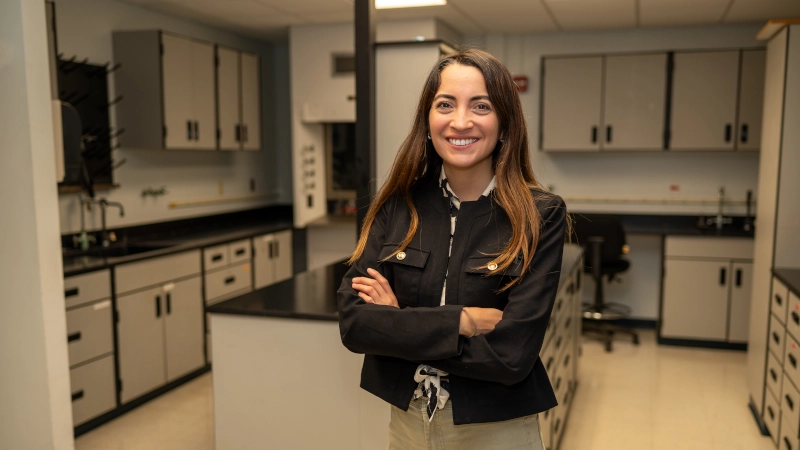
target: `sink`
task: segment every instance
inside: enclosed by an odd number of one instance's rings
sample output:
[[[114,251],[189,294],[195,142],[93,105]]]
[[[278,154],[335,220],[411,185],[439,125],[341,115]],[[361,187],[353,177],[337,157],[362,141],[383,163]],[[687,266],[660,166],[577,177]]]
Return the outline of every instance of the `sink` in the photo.
[[[127,256],[160,249],[168,247],[169,245],[153,243],[125,243],[121,244],[116,244],[105,248],[101,247],[94,247],[87,250],[73,249],[63,249],[63,257],[80,257],[80,256],[103,258]]]

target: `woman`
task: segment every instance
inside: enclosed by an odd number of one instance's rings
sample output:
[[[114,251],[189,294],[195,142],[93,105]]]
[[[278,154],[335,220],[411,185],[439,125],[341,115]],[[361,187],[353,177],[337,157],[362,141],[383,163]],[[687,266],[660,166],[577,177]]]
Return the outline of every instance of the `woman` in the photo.
[[[349,270],[338,292],[341,338],[347,349],[365,355],[360,386],[392,405],[389,433],[389,449],[439,448],[450,449],[543,449],[537,414],[558,404],[539,355],[557,289],[565,232],[565,207],[562,199],[541,189],[530,168],[526,127],[518,93],[508,70],[496,58],[480,50],[466,49],[442,58],[429,74],[420,99],[411,131],[402,145],[387,180],[368,211]]]

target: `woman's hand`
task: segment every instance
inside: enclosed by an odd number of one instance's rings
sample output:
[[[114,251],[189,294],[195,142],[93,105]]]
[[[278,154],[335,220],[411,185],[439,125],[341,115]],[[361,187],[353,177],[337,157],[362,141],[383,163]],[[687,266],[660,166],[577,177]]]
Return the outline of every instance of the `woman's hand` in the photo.
[[[459,334],[467,337],[471,337],[487,333],[493,330],[499,321],[502,319],[503,311],[493,308],[469,307],[463,307],[459,329]]]
[[[366,277],[354,277],[352,280],[352,286],[358,293],[361,298],[368,303],[398,307],[399,308],[398,302],[388,281],[376,270],[368,267],[367,272],[372,278]]]

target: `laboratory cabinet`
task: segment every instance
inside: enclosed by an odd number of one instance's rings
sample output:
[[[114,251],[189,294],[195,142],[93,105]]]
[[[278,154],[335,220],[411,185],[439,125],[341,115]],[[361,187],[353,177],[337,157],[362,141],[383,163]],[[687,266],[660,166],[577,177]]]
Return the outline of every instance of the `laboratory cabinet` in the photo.
[[[258,289],[282,281],[289,279],[293,276],[292,235],[292,229],[258,236],[253,238],[254,289]]]
[[[675,52],[674,56],[670,132],[670,150],[757,150],[760,144],[761,117],[763,104],[765,64],[765,50],[750,50],[711,51],[703,52]]]
[[[73,426],[77,426],[116,408],[116,379],[114,367],[114,347],[110,271],[107,269],[64,278],[65,296],[68,357],[69,362]]]
[[[205,366],[202,285],[199,250],[187,252],[120,265],[115,268],[117,297],[120,398],[122,403],[126,403]]]
[[[542,150],[551,151],[622,150],[661,150],[664,146],[664,135],[667,76],[667,53],[612,55],[577,57],[551,57],[543,59],[543,94],[541,144]]]
[[[216,46],[216,67],[219,143],[220,150],[261,150],[260,115],[260,100],[261,94],[260,79],[260,56],[238,50],[221,46]]]
[[[738,238],[676,236],[667,236],[665,240],[665,250],[662,301],[659,338],[743,344],[747,342],[748,334],[753,248],[753,239]]]

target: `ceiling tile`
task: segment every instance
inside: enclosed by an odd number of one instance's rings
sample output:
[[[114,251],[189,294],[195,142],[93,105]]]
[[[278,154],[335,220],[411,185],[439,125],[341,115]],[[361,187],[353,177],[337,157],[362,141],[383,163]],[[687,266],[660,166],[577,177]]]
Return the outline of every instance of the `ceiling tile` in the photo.
[[[212,0],[168,0],[168,2],[184,8],[190,11],[215,16],[230,18],[240,16],[276,14],[275,10],[265,5],[252,0],[228,0],[224,1]]]
[[[706,0],[702,1],[692,0],[639,0],[639,8],[640,26],[648,27],[719,24],[731,0]]]
[[[724,20],[725,23],[765,22],[771,19],[781,19],[800,18],[800,1],[796,0],[735,0]]]
[[[565,31],[622,28],[631,28],[637,26],[635,10],[635,0],[544,0],[545,4],[553,14],[558,25]]]
[[[335,23],[354,22],[354,11],[350,11],[346,12],[336,12],[322,13],[304,14],[300,14],[301,17],[312,23]]]
[[[483,0],[449,0],[452,6],[471,18],[487,29],[495,33],[499,32],[512,34],[523,33],[533,33],[557,31],[557,27],[541,2],[536,0],[521,1],[517,0],[494,0],[490,2]]]
[[[292,14],[311,14],[333,12],[337,13],[352,12],[354,8],[352,0],[256,0],[257,1],[281,12]]]
[[[393,20],[422,19],[437,18],[448,25],[456,31],[463,35],[478,35],[487,33],[488,29],[484,27],[478,22],[469,17],[464,15],[461,11],[448,4],[449,5],[411,8],[383,9],[376,11],[376,21]]]

